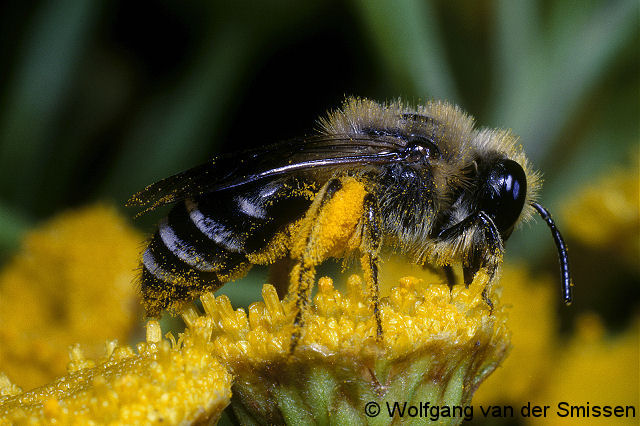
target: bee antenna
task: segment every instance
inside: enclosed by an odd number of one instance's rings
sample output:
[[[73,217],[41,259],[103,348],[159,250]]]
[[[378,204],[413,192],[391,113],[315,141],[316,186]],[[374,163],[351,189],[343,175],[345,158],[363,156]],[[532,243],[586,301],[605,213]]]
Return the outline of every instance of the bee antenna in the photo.
[[[535,202],[530,205],[535,208],[540,215],[546,222],[550,229],[557,247],[561,271],[561,282],[563,301],[568,307],[572,302],[572,288],[573,286],[569,270],[568,253],[567,247],[562,236],[556,226],[549,212],[544,207]]]

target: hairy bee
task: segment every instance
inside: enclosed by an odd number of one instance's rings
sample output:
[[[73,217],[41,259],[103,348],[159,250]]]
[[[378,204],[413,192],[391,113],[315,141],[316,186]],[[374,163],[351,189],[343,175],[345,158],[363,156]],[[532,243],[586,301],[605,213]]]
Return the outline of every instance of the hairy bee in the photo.
[[[383,245],[401,253],[416,263],[443,267],[451,280],[451,265],[462,263],[465,284],[483,267],[494,278],[501,264],[505,243],[517,224],[539,212],[551,229],[560,257],[563,302],[570,305],[572,293],[566,246],[548,212],[534,200],[541,183],[510,131],[474,128],[474,120],[457,107],[443,102],[431,102],[413,109],[399,102],[383,105],[364,99],[348,98],[342,107],[321,120],[318,135],[221,157],[151,185],[133,196],[128,203],[147,211],[166,204],[175,204],[166,218],[162,219],[142,258],[141,290],[147,314],[152,317],[241,276],[254,264],[270,264],[288,255],[294,260],[290,288],[298,307],[292,344],[294,349],[299,337],[317,266],[329,257],[360,256],[379,337],[382,333],[378,303],[378,258]]]

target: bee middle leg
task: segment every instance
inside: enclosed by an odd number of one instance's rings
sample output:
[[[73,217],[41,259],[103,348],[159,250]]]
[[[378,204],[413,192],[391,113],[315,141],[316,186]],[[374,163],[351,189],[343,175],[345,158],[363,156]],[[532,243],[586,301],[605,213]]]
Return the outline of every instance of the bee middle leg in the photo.
[[[378,258],[382,236],[380,224],[380,219],[377,201],[373,195],[369,193],[365,197],[363,201],[363,227],[361,247],[362,255],[361,262],[368,291],[372,309],[376,323],[376,338],[379,342],[383,335],[379,303],[378,264]]]
[[[445,265],[441,268],[444,274],[448,284],[450,288],[456,285],[457,280],[453,269],[451,265]]]
[[[457,284],[457,280],[456,275],[451,265],[444,265],[440,267],[435,266],[428,263],[422,265],[423,269],[426,269],[433,273],[438,275],[442,275],[446,281],[449,287],[452,288]]]

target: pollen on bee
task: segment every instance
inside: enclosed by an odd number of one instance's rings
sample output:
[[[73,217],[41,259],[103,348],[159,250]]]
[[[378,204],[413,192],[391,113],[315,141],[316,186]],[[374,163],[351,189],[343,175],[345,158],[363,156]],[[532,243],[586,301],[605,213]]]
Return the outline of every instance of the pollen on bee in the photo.
[[[314,227],[320,231],[313,247],[315,257],[317,262],[332,256],[339,256],[343,253],[357,248],[360,242],[356,231],[363,211],[363,201],[367,192],[363,183],[353,178],[341,178],[342,187],[317,214],[309,215],[301,225],[298,235],[304,236],[309,234],[304,231]],[[305,237],[293,241],[293,252],[302,253],[307,246]]]

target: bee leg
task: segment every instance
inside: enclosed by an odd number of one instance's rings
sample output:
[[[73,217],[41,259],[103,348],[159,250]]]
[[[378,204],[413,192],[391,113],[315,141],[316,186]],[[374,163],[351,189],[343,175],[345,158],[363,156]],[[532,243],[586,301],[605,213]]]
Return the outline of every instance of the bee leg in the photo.
[[[378,270],[378,256],[381,244],[381,239],[382,235],[380,227],[380,219],[377,201],[373,195],[369,193],[364,197],[363,204],[363,228],[361,248],[364,254],[361,259],[362,266],[374,316],[376,323],[376,337],[379,342],[382,338],[382,323],[380,314],[379,299]]]
[[[311,291],[315,278],[315,268],[319,261],[317,253],[317,243],[322,230],[317,219],[326,203],[342,188],[342,184],[339,179],[335,178],[329,181],[317,207],[311,211],[311,217],[305,218],[312,224],[309,231],[306,236],[303,250],[292,272],[292,279],[290,291],[295,294],[296,314],[294,321],[294,331],[291,336],[290,345],[290,354],[293,353],[301,337],[304,324],[304,315],[310,300]]]
[[[485,268],[489,276],[489,284],[483,289],[482,296],[484,301],[489,307],[491,313],[493,310],[493,303],[488,295],[489,291],[489,286],[492,285],[497,274],[498,269],[503,256],[503,242],[500,233],[492,219],[485,213],[485,212],[481,211],[476,215],[478,223],[482,230],[482,238],[476,243],[474,240],[474,246],[470,257],[470,265],[475,269],[471,281],[480,268]]]
[[[297,311],[294,320],[294,331],[291,336],[290,345],[290,355],[294,352],[297,345],[301,337],[304,324],[304,320],[303,315],[308,305],[310,297],[310,293],[315,275],[315,265],[307,265],[301,262],[299,265],[298,274],[298,287],[295,295],[296,309]]]
[[[443,265],[442,270],[449,286],[451,288],[455,285],[457,281],[456,276],[451,265]]]
[[[471,257],[469,266],[463,265],[463,270],[465,286],[468,288],[472,282],[476,274],[481,268],[483,265],[483,260],[481,256],[475,256],[475,254],[470,256]],[[482,297],[484,301],[488,306],[492,313],[494,305],[488,295],[488,286],[482,290]],[[497,264],[492,267],[488,267],[488,271],[490,278],[489,284],[493,281],[493,278],[497,269]]]
[[[472,282],[477,272],[481,269],[483,260],[482,256],[477,253],[473,253],[469,255],[468,264],[463,264],[463,273],[464,283],[467,289]]]
[[[491,218],[484,211],[480,211],[476,214],[468,217],[450,228],[443,230],[437,237],[442,240],[454,239],[459,237],[474,227],[478,227],[481,232],[474,235],[473,241],[469,252],[463,266],[463,276],[465,284],[468,288],[476,274],[481,268],[485,268],[489,276],[489,285],[492,284],[497,273],[503,254],[503,242],[499,231]],[[492,310],[493,304],[488,295],[489,289],[485,288],[482,293],[483,299]]]
[[[433,273],[441,276],[445,279],[447,284],[451,289],[457,282],[456,275],[451,265],[446,265],[439,267],[426,263],[422,265],[422,269],[426,269]]]

